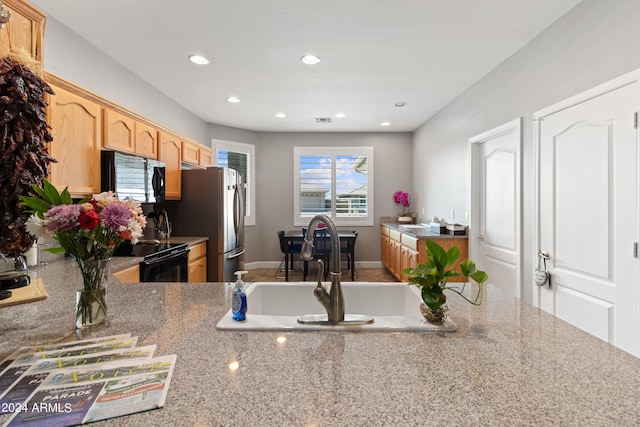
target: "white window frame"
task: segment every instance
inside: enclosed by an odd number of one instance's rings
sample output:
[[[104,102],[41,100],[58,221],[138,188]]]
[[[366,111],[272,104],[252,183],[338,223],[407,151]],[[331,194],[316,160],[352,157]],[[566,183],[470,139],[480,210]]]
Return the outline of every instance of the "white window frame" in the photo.
[[[294,147],[294,196],[294,226],[304,226],[309,224],[310,216],[300,216],[300,157],[304,155],[329,155],[333,156],[342,155],[361,155],[367,157],[367,199],[368,209],[367,216],[355,218],[336,217],[335,213],[336,177],[336,165],[334,160],[332,167],[332,194],[333,196],[331,212],[326,214],[333,219],[336,226],[374,226],[374,166],[373,161],[374,152],[373,147],[367,146],[355,146],[353,147]]]
[[[213,165],[218,167],[218,151],[230,151],[246,155],[248,163],[248,177],[245,177],[245,194],[250,206],[249,214],[245,216],[245,226],[256,226],[255,181],[255,145],[224,140],[212,139],[213,157]]]

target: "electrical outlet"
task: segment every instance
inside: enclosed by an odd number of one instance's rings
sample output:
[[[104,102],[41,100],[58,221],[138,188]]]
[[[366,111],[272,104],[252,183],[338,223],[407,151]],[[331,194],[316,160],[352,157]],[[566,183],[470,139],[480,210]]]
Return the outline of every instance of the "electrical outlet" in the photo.
[[[465,221],[468,221],[468,211],[466,210],[465,209],[464,216]]]
[[[451,218],[454,219],[455,219],[455,209],[451,209]]]

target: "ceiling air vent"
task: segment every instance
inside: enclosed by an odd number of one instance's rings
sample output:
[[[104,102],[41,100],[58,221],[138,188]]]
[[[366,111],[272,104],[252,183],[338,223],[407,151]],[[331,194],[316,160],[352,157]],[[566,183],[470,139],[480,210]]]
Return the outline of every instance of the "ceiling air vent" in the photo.
[[[316,123],[331,123],[331,118],[329,117],[319,117],[315,118]]]

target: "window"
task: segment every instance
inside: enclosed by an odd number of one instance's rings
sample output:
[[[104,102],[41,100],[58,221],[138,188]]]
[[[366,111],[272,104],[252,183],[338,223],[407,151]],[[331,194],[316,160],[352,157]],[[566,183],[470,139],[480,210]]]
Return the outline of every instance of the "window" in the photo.
[[[305,226],[315,214],[324,214],[332,218],[337,226],[358,225],[373,225],[373,147],[294,147],[294,217],[296,226]]]
[[[255,204],[255,145],[213,139],[212,144],[214,152],[214,157],[213,161],[215,166],[226,167],[239,171],[243,176],[245,183],[245,225],[256,225]]]

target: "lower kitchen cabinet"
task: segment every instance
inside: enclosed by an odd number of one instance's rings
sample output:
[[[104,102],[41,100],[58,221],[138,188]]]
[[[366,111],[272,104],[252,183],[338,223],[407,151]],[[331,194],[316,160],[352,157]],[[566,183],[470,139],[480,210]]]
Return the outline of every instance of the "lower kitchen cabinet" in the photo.
[[[190,247],[188,263],[188,282],[207,282],[207,251],[206,242],[203,242]]]
[[[114,272],[113,276],[117,278],[120,282],[125,283],[140,283],[140,269],[139,264],[131,267],[121,270]]]
[[[428,237],[418,237],[411,233],[402,232],[383,225],[381,228],[381,260],[384,266],[400,281],[407,281],[408,277],[402,274],[403,269],[414,267],[419,263],[426,263],[426,254],[425,239],[436,241],[445,251],[456,245],[460,251],[460,258],[453,267],[460,272],[459,267],[460,261],[468,258],[468,240],[466,236],[460,236],[436,235]],[[453,277],[448,281],[464,281],[464,277]]]

